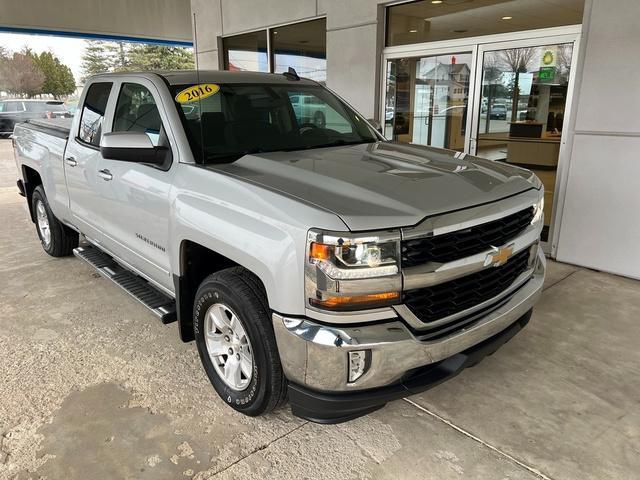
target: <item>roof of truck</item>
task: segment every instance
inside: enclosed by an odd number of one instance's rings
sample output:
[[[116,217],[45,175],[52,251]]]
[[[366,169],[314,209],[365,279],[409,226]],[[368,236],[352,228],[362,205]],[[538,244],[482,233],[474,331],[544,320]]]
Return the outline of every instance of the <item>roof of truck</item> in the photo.
[[[233,83],[278,84],[284,84],[292,82],[308,85],[317,85],[317,82],[300,77],[300,80],[294,80],[288,75],[257,72],[213,70],[177,70],[173,71],[120,72],[96,75],[99,77],[111,77],[109,76],[121,77],[124,75],[139,75],[146,76],[150,74],[156,74],[162,76],[171,85],[185,85],[201,83]]]

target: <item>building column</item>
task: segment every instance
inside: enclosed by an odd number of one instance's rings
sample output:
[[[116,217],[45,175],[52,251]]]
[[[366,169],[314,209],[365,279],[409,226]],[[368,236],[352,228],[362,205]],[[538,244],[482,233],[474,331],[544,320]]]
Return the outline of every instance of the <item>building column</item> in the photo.
[[[367,118],[376,118],[378,114],[380,79],[380,59],[381,61],[384,10],[375,0],[326,0],[324,4],[327,16],[327,86],[347,101]]]
[[[194,42],[194,46],[197,52],[197,68],[205,70],[216,70],[220,69],[222,52],[218,52],[218,38],[222,33],[222,15],[221,0],[191,0],[191,16]]]

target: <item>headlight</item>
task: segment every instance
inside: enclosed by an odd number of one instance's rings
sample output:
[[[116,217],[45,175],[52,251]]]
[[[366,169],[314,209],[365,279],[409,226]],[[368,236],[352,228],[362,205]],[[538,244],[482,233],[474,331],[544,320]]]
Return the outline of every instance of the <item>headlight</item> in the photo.
[[[398,302],[400,298],[401,283],[399,254],[400,248],[400,236],[398,231],[379,232],[367,234],[357,234],[311,230],[308,235],[305,269],[305,293],[308,306],[325,310],[342,311],[357,310],[387,306]]]
[[[542,220],[544,216],[544,196],[542,196],[537,203],[533,205],[534,213],[534,215],[531,222],[532,224],[537,223],[537,222]]]

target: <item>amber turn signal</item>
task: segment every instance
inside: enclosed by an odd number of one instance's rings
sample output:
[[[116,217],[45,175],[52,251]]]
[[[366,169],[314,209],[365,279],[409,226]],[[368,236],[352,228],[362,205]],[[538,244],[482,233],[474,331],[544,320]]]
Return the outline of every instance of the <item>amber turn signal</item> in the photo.
[[[309,260],[328,260],[330,257],[330,250],[331,246],[314,242],[310,243]]]
[[[385,292],[381,293],[353,296],[331,296],[324,299],[310,299],[310,303],[314,306],[330,310],[341,311],[353,310],[367,308],[373,308],[388,305],[400,297],[400,292]]]

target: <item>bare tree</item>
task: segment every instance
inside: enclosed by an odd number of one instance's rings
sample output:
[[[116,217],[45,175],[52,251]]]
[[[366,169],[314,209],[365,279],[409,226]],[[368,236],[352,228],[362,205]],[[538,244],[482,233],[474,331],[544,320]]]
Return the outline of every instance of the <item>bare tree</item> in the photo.
[[[0,63],[0,89],[16,95],[25,95],[29,97],[42,93],[42,88],[45,81],[45,76],[30,56],[24,53],[15,53]]]
[[[560,77],[559,79],[559,83],[567,83],[568,81],[570,70],[573,51],[573,44],[563,44],[558,46],[557,51],[557,63],[558,73]]]
[[[500,62],[509,72],[514,73],[512,100],[511,122],[518,118],[517,117],[519,92],[519,75],[528,71],[535,55],[537,49],[530,47],[526,48],[517,48],[501,50],[500,53]]]

